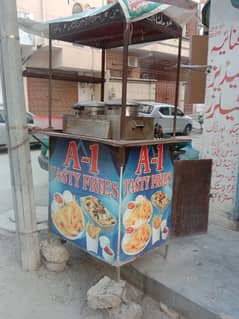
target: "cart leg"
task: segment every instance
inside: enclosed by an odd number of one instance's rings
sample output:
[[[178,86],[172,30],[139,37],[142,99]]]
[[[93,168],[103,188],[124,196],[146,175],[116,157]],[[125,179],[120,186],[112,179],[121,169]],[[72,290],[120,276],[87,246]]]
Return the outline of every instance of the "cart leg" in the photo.
[[[169,245],[167,244],[166,243],[163,257],[166,259],[168,254]]]
[[[50,225],[50,219],[48,215],[48,227],[47,234],[48,244],[50,241],[51,236]]]
[[[118,283],[121,279],[121,270],[119,265],[116,269],[116,279]]]

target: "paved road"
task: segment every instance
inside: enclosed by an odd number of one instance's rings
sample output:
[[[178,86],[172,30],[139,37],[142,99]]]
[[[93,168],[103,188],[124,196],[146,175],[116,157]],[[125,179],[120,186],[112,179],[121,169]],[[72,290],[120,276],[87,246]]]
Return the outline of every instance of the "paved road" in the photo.
[[[48,196],[48,173],[40,168],[38,161],[38,156],[41,150],[37,149],[31,149],[31,160],[32,164],[33,178],[35,194],[35,200],[37,206],[47,206]],[[0,213],[10,209],[13,207],[12,202],[11,184],[9,163],[9,159],[8,154],[6,150],[1,150],[0,153],[0,200],[1,205],[0,206]]]

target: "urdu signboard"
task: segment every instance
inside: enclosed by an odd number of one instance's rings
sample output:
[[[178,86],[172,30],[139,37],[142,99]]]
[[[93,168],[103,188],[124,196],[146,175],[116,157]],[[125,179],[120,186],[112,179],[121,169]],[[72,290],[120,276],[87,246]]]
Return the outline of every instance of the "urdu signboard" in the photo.
[[[238,186],[239,148],[239,68],[238,60],[239,52],[239,18],[238,1],[227,0],[221,1],[219,6],[217,1],[211,0],[211,7],[208,56],[208,64],[212,66],[211,71],[207,78],[204,123],[204,132],[202,148],[202,156],[205,158],[213,158],[213,166],[211,190],[212,196],[212,204],[217,213],[217,220],[219,217],[219,212],[222,212],[223,219],[227,219],[228,212],[232,212],[235,208]]]

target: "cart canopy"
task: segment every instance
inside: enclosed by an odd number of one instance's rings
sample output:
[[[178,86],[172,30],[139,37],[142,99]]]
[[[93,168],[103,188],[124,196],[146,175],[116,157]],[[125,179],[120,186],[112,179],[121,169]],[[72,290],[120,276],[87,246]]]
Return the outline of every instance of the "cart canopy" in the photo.
[[[194,14],[194,10],[188,10],[165,4],[139,0],[120,0],[117,3],[106,5],[102,7],[85,11],[81,13],[71,16],[54,19],[43,22],[32,20],[28,18],[19,18],[19,27],[29,33],[44,37],[48,37],[53,40],[60,40],[97,48],[111,48],[123,46],[124,23],[128,23],[130,30],[130,35],[129,44],[135,44],[177,38],[181,35],[182,27]]]

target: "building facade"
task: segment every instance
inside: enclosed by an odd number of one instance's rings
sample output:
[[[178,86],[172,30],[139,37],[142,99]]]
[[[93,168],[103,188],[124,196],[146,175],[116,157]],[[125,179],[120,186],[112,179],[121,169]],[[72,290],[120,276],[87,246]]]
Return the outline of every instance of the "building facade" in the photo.
[[[101,54],[100,50],[58,41],[53,41],[53,67],[54,71],[53,82],[53,115],[57,116],[71,111],[71,106],[78,101],[100,99],[100,86],[97,80],[100,76],[101,66]],[[177,40],[169,40],[164,42],[133,47],[129,49],[128,97],[143,100],[153,100],[170,103],[174,103],[176,66],[177,60]],[[43,116],[47,114],[48,102],[48,39],[34,37],[34,46],[31,53],[26,56],[23,62],[25,92],[28,109],[34,113]],[[106,0],[60,0],[56,1],[38,0],[17,0],[18,14],[26,15],[36,20],[46,20],[58,17],[71,15],[88,9],[106,4]],[[122,50],[117,50],[111,50],[106,53],[106,79],[105,100],[117,98],[121,95]],[[182,53],[182,63],[188,63],[190,54],[190,43],[189,38],[192,34],[197,33],[198,18],[196,12],[195,15],[185,28]],[[192,106],[186,102],[188,76],[186,72],[182,72],[181,78],[179,104],[188,113],[192,113]]]

